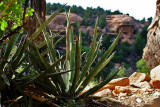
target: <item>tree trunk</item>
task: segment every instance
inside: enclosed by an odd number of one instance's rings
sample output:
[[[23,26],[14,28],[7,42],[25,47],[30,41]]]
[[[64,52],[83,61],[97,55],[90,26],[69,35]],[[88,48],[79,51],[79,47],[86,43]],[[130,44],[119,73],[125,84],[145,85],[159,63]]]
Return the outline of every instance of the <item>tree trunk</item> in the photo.
[[[39,17],[40,18],[42,23],[45,21],[46,9],[46,0],[29,0],[29,8],[30,6],[33,10],[34,9],[35,12],[34,12],[33,16],[32,16],[27,19],[27,23],[25,27],[24,27],[28,34],[31,35],[36,31],[39,27],[40,26],[36,16],[35,13],[37,13]],[[41,32],[39,36],[36,38],[36,42],[37,44],[43,41],[44,39],[43,33]]]

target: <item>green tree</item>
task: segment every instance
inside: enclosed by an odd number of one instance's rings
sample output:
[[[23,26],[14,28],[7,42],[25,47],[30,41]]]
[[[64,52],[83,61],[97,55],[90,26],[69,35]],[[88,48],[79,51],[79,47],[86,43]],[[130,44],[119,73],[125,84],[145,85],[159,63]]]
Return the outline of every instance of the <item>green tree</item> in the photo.
[[[107,16],[103,15],[101,17],[100,15],[99,22],[99,26],[102,28],[104,28],[106,24],[106,17]]]
[[[46,13],[47,15],[51,15],[51,8],[52,4],[51,3],[47,3],[46,5],[47,9],[46,7]]]
[[[118,63],[124,62],[124,63],[128,64],[128,62],[126,58],[128,56],[129,56],[132,49],[129,43],[127,42],[123,42],[125,43],[119,44],[119,45],[116,49],[117,52],[116,52],[115,56],[114,56],[112,61]]]
[[[102,47],[105,48],[106,51],[109,47],[111,43],[112,37],[111,35],[105,35],[103,38],[102,43]]]
[[[148,22],[151,23],[153,18],[151,17],[150,17],[146,20],[150,21]]]
[[[145,16],[140,22],[143,24],[146,22]]]
[[[136,52],[138,56],[142,56],[143,52],[143,48],[145,47],[145,41],[140,33],[139,32],[136,36],[134,43],[135,49]]]
[[[144,26],[141,33],[143,39],[144,39],[146,45],[147,41],[147,36],[148,32],[147,28],[148,30],[148,25],[146,26]]]
[[[139,59],[141,60],[137,61],[136,65],[137,69],[137,72],[145,73],[149,75],[150,73],[148,68],[147,65],[143,59]]]
[[[114,15],[118,14],[122,14],[119,10],[115,10],[113,13]]]

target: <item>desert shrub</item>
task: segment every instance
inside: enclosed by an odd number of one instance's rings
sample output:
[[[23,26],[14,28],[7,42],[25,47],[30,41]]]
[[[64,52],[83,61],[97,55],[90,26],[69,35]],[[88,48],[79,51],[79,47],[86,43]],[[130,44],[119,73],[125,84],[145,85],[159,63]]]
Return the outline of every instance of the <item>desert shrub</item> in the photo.
[[[143,59],[141,59],[136,63],[137,71],[138,72],[145,73],[149,75],[150,73],[148,68],[147,65]]]

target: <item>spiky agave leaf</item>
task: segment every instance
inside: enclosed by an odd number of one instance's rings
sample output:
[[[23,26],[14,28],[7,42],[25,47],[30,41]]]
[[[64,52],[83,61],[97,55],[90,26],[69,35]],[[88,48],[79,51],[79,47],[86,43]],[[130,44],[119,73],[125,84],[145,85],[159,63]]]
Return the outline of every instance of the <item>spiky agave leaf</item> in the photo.
[[[93,68],[90,72],[89,74],[83,82],[79,89],[78,89],[77,93],[80,93],[89,83],[95,76],[95,75],[99,73],[97,72],[100,72],[102,68],[103,69],[106,65],[106,63],[107,65],[112,58],[113,58],[114,54],[114,53],[109,57],[110,54],[113,50],[118,42],[118,41],[120,37],[121,33],[121,31],[115,40],[111,45],[107,51],[106,51],[101,59]]]

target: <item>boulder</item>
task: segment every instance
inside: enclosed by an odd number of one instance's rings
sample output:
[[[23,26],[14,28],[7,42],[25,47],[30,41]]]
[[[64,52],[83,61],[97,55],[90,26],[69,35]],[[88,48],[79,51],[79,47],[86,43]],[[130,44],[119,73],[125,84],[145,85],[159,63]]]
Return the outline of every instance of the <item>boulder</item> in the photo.
[[[151,80],[150,82],[153,88],[156,89],[160,89],[160,80]]]
[[[135,85],[133,84],[137,85],[135,84],[145,81],[150,81],[150,77],[144,73],[139,73],[135,72],[129,77],[130,85]]]
[[[159,34],[160,30],[160,16],[159,18],[160,14],[160,0],[157,0],[156,7],[156,13],[153,19],[151,24],[148,29],[147,42],[147,43],[143,51],[144,51],[143,54],[143,58],[147,65],[149,69],[150,70],[154,68],[159,65],[160,65],[160,32]]]
[[[160,65],[151,70],[150,75],[152,80],[160,80]]]
[[[136,87],[148,89],[151,89],[152,87],[152,86],[149,82],[145,81],[143,82],[141,82],[133,85]]]
[[[129,81],[128,77],[126,77],[122,78],[114,79],[107,84],[99,90],[97,92],[101,91],[105,89],[107,89],[114,90],[116,86],[128,86],[129,85]]]

